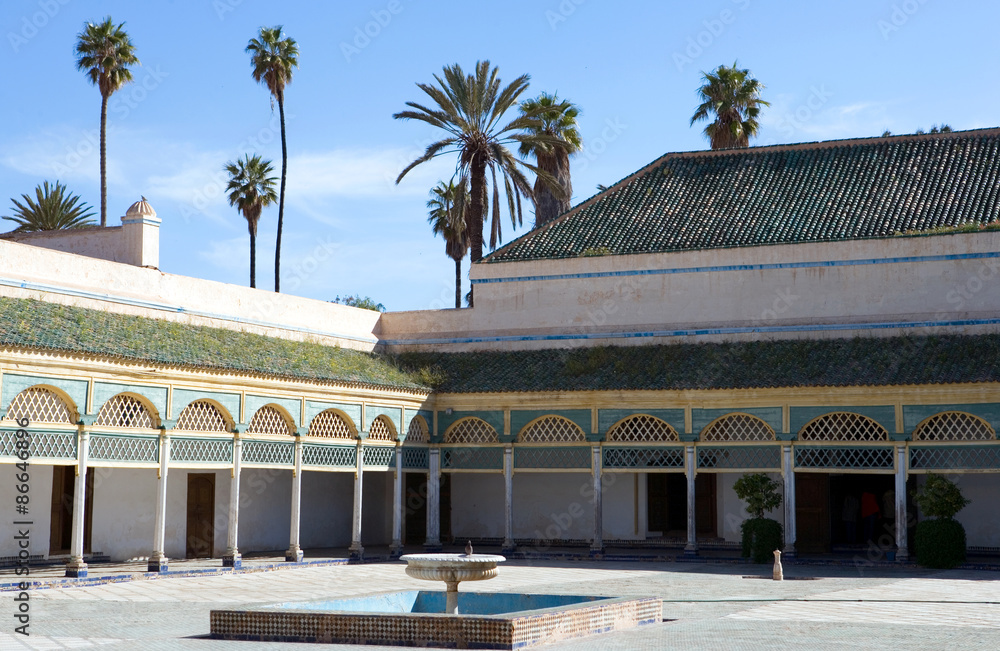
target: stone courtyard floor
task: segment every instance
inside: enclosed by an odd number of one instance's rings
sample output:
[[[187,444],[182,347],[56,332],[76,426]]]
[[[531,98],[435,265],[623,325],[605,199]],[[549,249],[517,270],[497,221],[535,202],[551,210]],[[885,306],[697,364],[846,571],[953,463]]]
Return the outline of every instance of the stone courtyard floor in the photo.
[[[498,579],[476,584],[462,584],[483,592],[505,591],[572,594],[660,596],[665,622],[632,630],[556,643],[543,649],[810,649],[874,648],[939,649],[1000,649],[1000,573],[964,570],[940,572],[922,570],[785,565],[786,582],[772,582],[768,566],[678,563],[514,561],[503,564]],[[110,651],[130,649],[234,650],[334,648],[343,649],[373,649],[377,647],[234,642],[208,639],[210,609],[228,606],[368,594],[381,591],[442,588],[405,576],[402,562],[373,564],[310,566],[252,573],[179,576],[96,585],[58,586],[30,591],[30,637],[14,634],[15,592],[0,592],[0,649],[97,649]]]

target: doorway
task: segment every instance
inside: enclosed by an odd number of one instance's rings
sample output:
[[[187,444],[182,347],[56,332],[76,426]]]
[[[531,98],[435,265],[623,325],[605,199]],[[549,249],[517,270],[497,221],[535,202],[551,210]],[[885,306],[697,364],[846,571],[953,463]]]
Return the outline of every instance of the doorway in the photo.
[[[802,553],[826,553],[830,551],[830,476],[825,473],[797,473],[795,479],[796,543],[796,550]]]
[[[73,507],[75,491],[75,481],[77,466],[54,466],[50,510],[50,534],[49,555],[63,555],[71,553],[72,535]],[[93,513],[94,483],[94,469],[88,468],[85,481],[84,537],[83,546],[84,555],[91,553],[91,540]]]
[[[716,491],[717,475],[713,473],[702,473],[695,476],[695,516],[697,537],[701,539],[718,538],[717,521],[717,496]]]
[[[890,475],[868,474],[832,474],[830,478],[831,542],[833,546],[867,546],[870,541],[882,546],[895,544],[895,504],[894,477]],[[877,513],[866,519],[872,509],[877,509]],[[880,540],[887,533],[889,538]]]
[[[404,474],[404,489],[403,502],[404,510],[402,540],[404,545],[421,545],[426,542],[427,512],[427,477],[426,473],[409,472]],[[442,543],[451,541],[451,478],[449,473],[441,473],[439,483],[439,491],[440,539]]]
[[[187,500],[186,547],[186,558],[211,558],[214,548],[214,521],[215,473],[193,473],[188,475]]]
[[[686,539],[687,522],[686,485],[686,476],[678,473],[648,473],[647,478],[647,528],[650,536],[657,537]]]

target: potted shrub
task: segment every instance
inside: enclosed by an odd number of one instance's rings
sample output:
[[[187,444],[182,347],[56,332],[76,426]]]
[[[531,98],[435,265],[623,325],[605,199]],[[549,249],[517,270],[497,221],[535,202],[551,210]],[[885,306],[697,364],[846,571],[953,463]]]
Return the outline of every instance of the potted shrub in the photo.
[[[747,510],[751,517],[743,522],[741,527],[742,539],[742,556],[751,558],[753,563],[766,563],[773,561],[773,551],[783,549],[783,532],[782,525],[773,519],[765,518],[765,514],[779,507],[782,503],[782,496],[779,492],[780,484],[763,473],[746,474],[735,482],[734,489],[736,494],[746,505]]]
[[[970,503],[955,483],[940,475],[928,474],[924,486],[914,495],[914,501],[920,508],[923,515],[934,519],[920,521],[916,526],[915,541],[918,563],[926,567],[941,569],[953,568],[966,560],[966,534],[963,526],[953,516]]]

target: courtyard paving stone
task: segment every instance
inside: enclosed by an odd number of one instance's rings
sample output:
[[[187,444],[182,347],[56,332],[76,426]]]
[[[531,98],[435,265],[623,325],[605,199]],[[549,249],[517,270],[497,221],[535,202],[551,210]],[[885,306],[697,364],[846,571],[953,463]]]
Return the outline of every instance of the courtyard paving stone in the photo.
[[[642,649],[839,649],[844,648],[999,649],[1000,642],[1000,575],[990,572],[965,571],[935,572],[917,569],[894,570],[841,567],[786,566],[786,582],[758,579],[769,572],[770,567],[676,563],[513,561],[503,565],[498,579],[475,584],[475,590],[662,597],[666,622],[628,631],[561,642],[542,647],[551,650]],[[58,586],[31,591],[31,637],[14,634],[14,593],[0,591],[0,651],[30,649],[129,649],[236,650],[333,648],[342,649],[373,649],[378,647],[285,644],[224,641],[207,638],[211,608],[347,596],[402,589],[440,589],[432,584],[407,577],[400,562],[374,564],[314,566],[254,573],[190,575],[98,585]]]

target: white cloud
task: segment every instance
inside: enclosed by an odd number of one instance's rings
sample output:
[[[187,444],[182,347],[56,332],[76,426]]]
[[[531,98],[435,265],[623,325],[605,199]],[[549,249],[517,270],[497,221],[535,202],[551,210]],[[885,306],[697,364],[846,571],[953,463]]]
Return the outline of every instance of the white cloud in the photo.
[[[781,94],[771,100],[771,107],[763,111],[761,119],[761,145],[879,136],[883,131],[896,129],[891,103],[885,102],[858,102],[850,104],[835,104],[836,94],[820,85],[811,87],[804,95]]]

